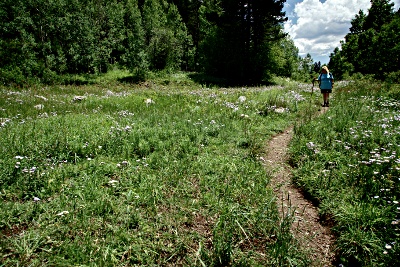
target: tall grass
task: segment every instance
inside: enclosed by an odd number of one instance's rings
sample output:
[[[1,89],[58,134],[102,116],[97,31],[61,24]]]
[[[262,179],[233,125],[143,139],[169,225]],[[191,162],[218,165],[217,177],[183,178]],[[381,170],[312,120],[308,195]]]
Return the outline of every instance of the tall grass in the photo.
[[[165,78],[138,85],[113,82],[106,77],[100,82],[85,86],[73,86],[35,87],[24,89],[1,87],[0,168],[0,263],[5,266],[70,266],[74,265],[111,266],[139,265],[144,266],[222,266],[263,266],[271,264],[305,266],[308,261],[291,237],[287,222],[280,222],[272,190],[268,186],[269,178],[259,160],[266,140],[274,133],[281,131],[297,118],[294,110],[307,107],[306,101],[295,98],[302,94],[309,94],[296,85],[289,87],[219,88],[204,88],[181,75],[175,76],[165,83]],[[284,112],[273,112],[278,108],[285,108]],[[74,96],[86,96],[78,101]]]
[[[400,197],[400,138],[400,102],[398,96],[400,89],[398,85],[386,85],[369,81],[353,82],[335,94],[335,105],[322,116],[307,123],[297,124],[295,137],[291,145],[291,162],[297,167],[295,182],[304,189],[315,202],[319,203],[321,215],[334,225],[333,229],[337,237],[337,252],[341,261],[344,266],[398,266],[400,257],[399,238],[400,207],[398,202]]]

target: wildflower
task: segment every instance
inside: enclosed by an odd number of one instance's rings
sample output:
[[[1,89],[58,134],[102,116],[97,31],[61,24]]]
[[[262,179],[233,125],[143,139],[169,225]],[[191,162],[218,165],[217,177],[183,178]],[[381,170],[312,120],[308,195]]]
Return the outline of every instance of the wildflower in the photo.
[[[41,199],[37,197],[33,197],[33,201],[36,202],[40,201]]]
[[[48,118],[49,116],[47,112],[45,112],[40,114],[39,113],[38,118]]]
[[[387,245],[386,243],[385,248],[389,250],[392,249],[392,246],[388,244]]]
[[[290,93],[292,97],[295,101],[302,101],[306,99],[300,94],[294,91],[291,91]]]
[[[307,147],[310,149],[314,148],[315,146],[316,148],[316,144],[312,143],[314,142],[309,142],[308,144],[307,142]]]
[[[75,102],[79,102],[86,99],[86,96],[74,96],[73,101]]]
[[[225,102],[224,105],[229,108],[233,109],[233,111],[236,111],[240,108],[238,107],[234,104],[229,102]]]
[[[239,102],[242,103],[246,101],[246,97],[244,96],[240,96],[238,99]]]
[[[63,216],[69,214],[69,212],[67,211],[63,211],[55,215],[59,216]]]
[[[147,106],[152,104],[156,104],[155,103],[151,98],[149,98],[145,100],[145,102]]]
[[[25,168],[21,171],[24,173],[34,173],[36,171],[37,167],[32,167],[31,169]]]
[[[46,97],[38,95],[35,95],[35,97],[39,98],[45,101],[49,100],[46,98]]]
[[[285,108],[281,107],[274,110],[276,113],[283,113],[287,110]]]
[[[40,104],[36,105],[35,104],[34,108],[40,110],[42,110],[44,107],[44,105]]]
[[[118,111],[118,115],[122,117],[132,116],[135,114],[128,111],[129,110],[124,110],[119,112]]]
[[[110,180],[108,183],[109,185],[115,187],[118,182],[117,180]]]

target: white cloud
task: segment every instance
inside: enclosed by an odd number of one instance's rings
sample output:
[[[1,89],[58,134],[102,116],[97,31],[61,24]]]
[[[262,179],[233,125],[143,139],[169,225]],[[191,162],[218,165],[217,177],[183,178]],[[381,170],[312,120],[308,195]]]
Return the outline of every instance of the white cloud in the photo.
[[[370,0],[327,0],[322,3],[318,0],[304,0],[304,1],[296,3],[292,11],[292,6],[287,6],[289,19],[285,24],[285,32],[289,33],[290,37],[294,40],[295,45],[299,48],[299,54],[304,57],[309,52],[315,61],[321,60],[322,63],[328,63],[329,59],[329,55],[333,52],[334,48],[340,46],[340,42],[349,31],[351,25],[351,21],[360,10],[367,12],[371,5]],[[400,0],[394,0],[396,11],[400,5]],[[289,1],[293,4],[294,1]]]

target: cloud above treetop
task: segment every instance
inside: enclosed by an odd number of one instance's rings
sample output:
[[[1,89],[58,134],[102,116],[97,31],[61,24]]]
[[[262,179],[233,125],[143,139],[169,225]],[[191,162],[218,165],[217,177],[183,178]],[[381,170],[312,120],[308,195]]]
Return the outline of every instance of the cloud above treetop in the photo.
[[[284,25],[285,32],[289,33],[290,37],[294,40],[295,45],[299,48],[299,55],[303,57],[309,52],[314,60],[324,63],[328,63],[330,54],[335,48],[340,46],[340,42],[349,31],[351,25],[351,21],[360,10],[363,10],[366,14],[371,5],[370,0],[304,0],[288,0],[285,5],[284,12],[285,10],[289,20]],[[400,5],[400,0],[394,0],[396,11]]]

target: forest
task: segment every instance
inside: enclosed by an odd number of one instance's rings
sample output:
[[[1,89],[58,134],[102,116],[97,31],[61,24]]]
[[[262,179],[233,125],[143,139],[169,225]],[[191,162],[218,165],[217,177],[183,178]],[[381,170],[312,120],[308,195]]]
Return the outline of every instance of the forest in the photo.
[[[227,1],[211,0],[198,1],[186,0],[42,0],[5,0],[0,2],[0,79],[3,84],[23,84],[29,81],[38,81],[44,83],[53,83],[63,81],[62,76],[73,74],[97,74],[104,73],[115,67],[126,69],[132,73],[134,79],[145,79],[147,71],[193,71],[224,78],[235,83],[261,83],[269,80],[273,75],[307,80],[314,70],[319,71],[320,63],[314,62],[310,55],[303,58],[298,56],[298,50],[293,41],[283,30],[283,22],[287,20],[286,15],[282,10],[285,0],[231,0]],[[341,48],[337,48],[331,53],[329,65],[339,79],[357,73],[370,74],[382,79],[388,76],[395,77],[392,73],[398,71],[400,50],[399,43],[400,13],[393,8],[394,4],[387,0],[371,0],[372,6],[365,15],[361,10],[352,21],[350,31],[341,44]]]

